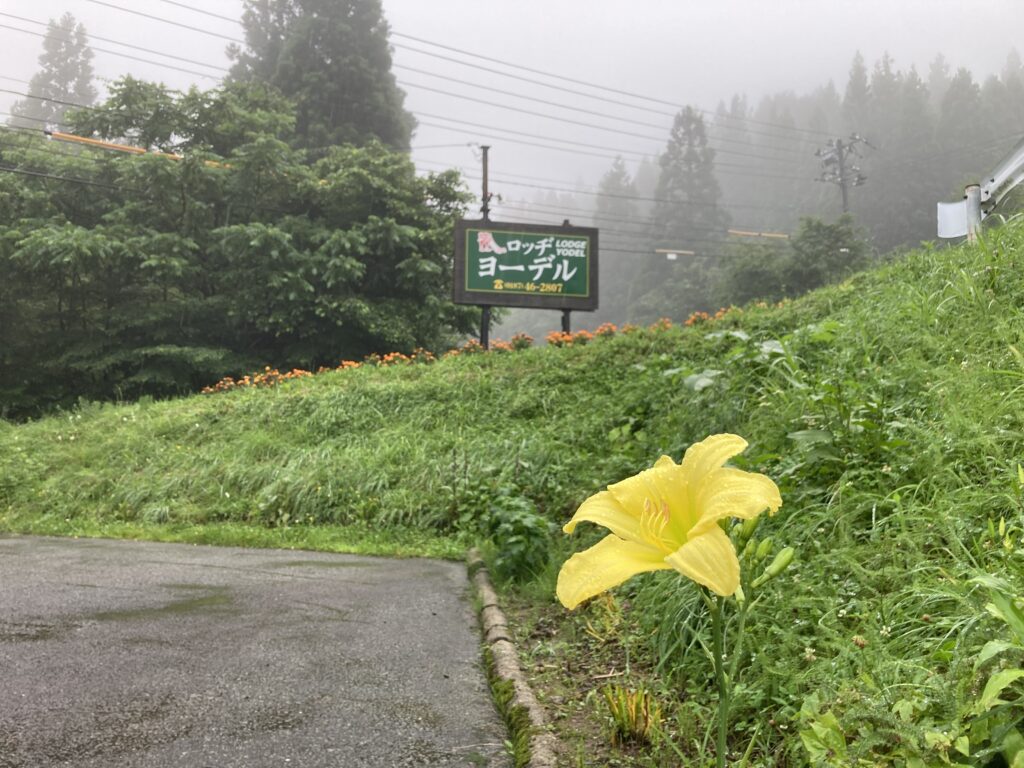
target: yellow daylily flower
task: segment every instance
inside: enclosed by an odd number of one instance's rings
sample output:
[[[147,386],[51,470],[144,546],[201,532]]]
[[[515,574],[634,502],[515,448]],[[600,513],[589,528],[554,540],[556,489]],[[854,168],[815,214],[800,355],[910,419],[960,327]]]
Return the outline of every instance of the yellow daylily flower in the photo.
[[[719,433],[689,447],[680,465],[664,455],[650,468],[586,499],[562,530],[571,534],[580,521],[589,521],[606,527],[612,532],[592,548],[573,555],[559,572],[556,593],[562,605],[571,610],[586,600],[640,573],[672,568],[723,597],[735,593],[740,583],[739,563],[732,541],[719,525],[719,520],[730,517],[750,519],[767,509],[773,514],[783,503],[777,486],[767,476],[723,466],[728,459],[744,451],[748,442],[736,435]]]

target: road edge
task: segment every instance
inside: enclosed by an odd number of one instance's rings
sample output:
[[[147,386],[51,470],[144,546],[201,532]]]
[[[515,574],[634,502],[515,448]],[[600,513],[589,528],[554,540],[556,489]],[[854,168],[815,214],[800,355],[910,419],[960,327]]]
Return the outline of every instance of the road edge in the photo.
[[[467,566],[470,578],[475,586],[480,608],[480,620],[493,696],[510,732],[512,745],[524,744],[529,757],[525,763],[517,762],[527,768],[557,768],[557,740],[548,729],[546,716],[519,665],[518,654],[508,624],[490,580],[486,566],[477,550],[472,548],[467,555]]]

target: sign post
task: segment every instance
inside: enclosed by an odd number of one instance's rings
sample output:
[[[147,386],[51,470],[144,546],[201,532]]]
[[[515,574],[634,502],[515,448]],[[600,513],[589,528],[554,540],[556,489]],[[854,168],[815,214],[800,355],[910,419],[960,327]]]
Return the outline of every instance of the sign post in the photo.
[[[592,311],[598,307],[598,232],[597,228],[483,221],[462,220],[456,224],[453,299],[455,303],[476,305],[484,307],[499,306],[563,310],[563,330],[568,324],[568,312],[573,310]]]

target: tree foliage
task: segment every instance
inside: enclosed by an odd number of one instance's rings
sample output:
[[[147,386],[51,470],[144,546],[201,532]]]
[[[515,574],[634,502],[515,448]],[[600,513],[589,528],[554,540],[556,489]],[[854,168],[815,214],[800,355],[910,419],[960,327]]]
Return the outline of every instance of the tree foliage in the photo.
[[[392,59],[388,41],[388,27],[379,0],[245,0],[242,21],[246,39],[245,50],[233,45],[228,52],[236,61],[230,77],[237,82],[258,82],[272,85],[294,101],[296,110],[295,145],[312,150],[347,143],[362,144],[374,138],[395,149],[408,149],[415,120],[404,107],[404,93],[398,88],[391,70]]]
[[[651,240],[647,249],[650,255],[631,286],[636,297],[630,308],[630,319],[648,321],[663,316],[682,320],[691,312],[709,308],[712,302],[709,280],[718,257],[717,245],[724,237],[729,221],[728,213],[719,206],[721,191],[714,171],[715,151],[710,145],[703,116],[695,109],[687,106],[676,115],[665,150],[660,157],[660,168],[651,223]],[[676,250],[691,251],[695,254],[671,261],[657,251]]]
[[[43,41],[43,50],[38,59],[41,68],[30,80],[28,88],[35,98],[29,98],[16,102],[11,108],[11,126],[38,129],[45,125],[61,125],[69,104],[92,104],[98,94],[92,83],[94,77],[92,65],[93,52],[88,45],[86,30],[70,13],[66,13],[58,20],[50,20]]]
[[[83,396],[94,399],[177,394],[262,365],[311,368],[382,351],[442,348],[472,325],[472,314],[449,302],[451,224],[461,213],[465,197],[454,172],[418,178],[408,157],[371,140],[365,147],[334,147],[313,163],[291,146],[293,118],[287,101],[258,84],[232,84],[219,90],[176,95],[159,86],[125,78],[112,86],[110,99],[99,108],[69,114],[78,134],[183,153],[135,155],[47,142],[24,134],[4,134],[0,140],[4,165],[16,171],[0,173],[0,401],[8,414],[26,413]]]
[[[831,223],[812,217],[803,218],[797,231],[788,241],[757,242],[735,246],[725,260],[717,284],[717,296],[721,305],[740,304],[757,299],[773,301],[786,297],[797,296],[824,285],[838,281],[867,266],[869,255],[868,245],[855,229],[852,217],[848,214]]]

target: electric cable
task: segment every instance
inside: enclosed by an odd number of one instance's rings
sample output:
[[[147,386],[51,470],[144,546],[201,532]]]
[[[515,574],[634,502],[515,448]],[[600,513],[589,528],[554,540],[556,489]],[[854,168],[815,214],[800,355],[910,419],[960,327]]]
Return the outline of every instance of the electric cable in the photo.
[[[218,78],[210,74],[187,69],[169,64],[158,62],[124,53],[94,46],[90,46],[91,50],[112,55],[177,71],[198,76],[208,79],[217,80]],[[0,23],[0,28],[11,30],[46,39],[52,37],[48,34],[39,33]]]
[[[87,33],[88,40],[97,40],[172,59],[186,63],[193,64],[228,73],[229,68],[178,56],[129,43],[104,37],[91,33]],[[17,20],[23,22],[49,28],[48,23],[0,11],[0,16]],[[65,42],[74,42],[67,38],[58,36],[54,38]]]
[[[412,40],[418,43],[432,46],[471,57],[489,61],[509,67],[623,96],[638,100],[661,104],[676,109],[680,108],[677,103],[659,98],[633,93],[516,64],[391,30],[391,35]],[[241,45],[247,45],[244,40],[121,6],[101,0],[86,0],[88,2],[222,39]],[[743,122],[777,128],[783,130],[813,135],[828,136],[828,132],[812,129],[803,129],[792,126],[749,118],[743,118]],[[241,21],[216,14],[182,3],[169,0],[161,0],[172,5],[213,17],[231,21],[241,26]],[[712,116],[717,114],[709,110],[694,108],[698,112]],[[741,119],[726,115],[717,115],[725,119]]]

